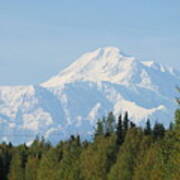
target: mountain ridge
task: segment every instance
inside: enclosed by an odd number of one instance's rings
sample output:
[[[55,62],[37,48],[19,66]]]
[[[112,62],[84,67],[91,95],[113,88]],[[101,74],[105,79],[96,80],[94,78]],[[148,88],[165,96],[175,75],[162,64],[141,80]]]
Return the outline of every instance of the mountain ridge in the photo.
[[[116,116],[128,110],[131,119],[136,123],[143,124],[147,118],[151,119],[153,124],[157,120],[168,126],[169,122],[173,119],[173,113],[176,108],[176,104],[174,100],[176,93],[175,87],[180,84],[180,71],[160,65],[152,61],[139,61],[135,58],[126,56],[117,48],[109,47],[107,48],[100,48],[92,52],[87,53],[83,55],[71,65],[63,70],[58,75],[39,85],[3,87],[0,87],[0,129],[2,133],[1,140],[10,141],[17,143],[30,142],[37,135],[43,136],[55,143],[61,139],[67,138],[72,134],[79,134],[85,138],[91,134],[98,118],[101,118],[112,110]],[[15,135],[19,133],[23,135],[17,138]]]

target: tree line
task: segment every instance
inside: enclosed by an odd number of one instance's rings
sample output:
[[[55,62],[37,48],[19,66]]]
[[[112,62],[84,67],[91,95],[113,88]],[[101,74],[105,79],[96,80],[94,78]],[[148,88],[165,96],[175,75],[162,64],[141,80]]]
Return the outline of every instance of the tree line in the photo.
[[[76,136],[72,135],[68,140],[61,141],[55,146],[53,146],[43,138],[37,137],[29,147],[25,144],[17,146],[13,146],[12,143],[4,143],[0,144],[0,179],[5,180],[179,180],[180,170],[180,108],[175,113],[175,120],[166,130],[162,123],[156,123],[152,128],[150,120],[147,120],[145,127],[139,127],[129,119],[127,112],[116,119],[111,111],[107,116],[97,121],[97,125],[94,132],[93,139],[90,141],[82,141],[78,135]]]

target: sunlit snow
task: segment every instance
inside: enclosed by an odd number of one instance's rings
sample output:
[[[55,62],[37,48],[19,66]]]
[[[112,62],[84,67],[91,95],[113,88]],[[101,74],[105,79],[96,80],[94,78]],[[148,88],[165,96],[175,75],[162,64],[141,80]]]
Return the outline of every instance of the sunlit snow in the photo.
[[[157,121],[162,122],[167,126],[173,118],[173,114],[176,107],[175,99],[176,95],[176,86],[180,84],[180,71],[175,69],[166,67],[158,64],[152,61],[138,61],[137,58],[124,56],[122,52],[117,48],[111,47],[106,48],[100,48],[92,52],[87,53],[83,55],[71,65],[56,76],[37,86],[0,87],[0,129],[1,133],[0,140],[9,140],[15,143],[32,142],[32,139],[37,135],[43,136],[55,143],[62,139],[67,138],[72,134],[80,134],[85,138],[91,134],[96,124],[97,119],[102,117],[112,110],[116,116],[129,110],[129,116],[135,123],[143,124],[149,117],[153,123]]]

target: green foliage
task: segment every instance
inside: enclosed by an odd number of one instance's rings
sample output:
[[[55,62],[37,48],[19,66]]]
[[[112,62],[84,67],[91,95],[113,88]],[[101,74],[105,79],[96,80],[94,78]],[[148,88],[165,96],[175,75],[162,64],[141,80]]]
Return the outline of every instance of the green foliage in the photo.
[[[175,113],[175,128],[180,130],[180,109],[177,109]],[[180,107],[180,98],[177,98],[177,102]],[[180,92],[180,88],[177,88],[179,92]]]
[[[48,152],[44,154],[40,163],[39,168],[37,175],[37,180],[50,180],[48,179],[54,180],[58,180],[57,172],[60,167],[60,165],[59,164],[62,158],[62,152],[61,150],[54,148],[50,148],[52,149],[48,151]]]
[[[115,122],[115,117],[112,112],[110,112],[107,117],[107,120],[105,126],[105,131],[106,135],[109,135],[113,133],[115,129],[115,125],[116,127]]]
[[[175,118],[175,128],[180,130],[180,109],[178,109],[177,111],[176,109]]]
[[[129,127],[129,123],[128,112],[126,112],[124,117],[123,124],[124,132],[126,133]]]
[[[63,151],[63,156],[61,161],[59,165],[60,165],[60,167],[57,173],[59,179],[76,180],[81,180],[80,163],[81,145],[80,139],[78,135],[77,137],[71,136],[71,140],[64,144],[62,149]]]
[[[23,158],[21,154],[19,153],[17,153],[13,156],[10,168],[10,173],[8,178],[11,180],[25,180],[24,165]]]
[[[180,105],[180,97],[179,97],[177,98],[176,99],[178,104]],[[177,86],[177,90],[180,94],[180,88],[178,87]]]
[[[127,111],[124,116],[120,115],[116,124],[116,119],[112,112],[101,120],[98,120],[94,135],[95,138],[90,141],[81,141],[79,136],[71,136],[67,141],[62,141],[56,146],[52,146],[42,138],[36,137],[31,146],[27,147],[25,144],[15,147],[10,143],[9,144],[3,143],[0,146],[0,179],[5,180],[87,180],[167,180],[179,180],[180,168],[180,110],[177,110],[175,114],[175,122],[172,127],[166,130],[162,124],[156,123],[152,129],[151,127],[150,120],[148,120],[144,129],[136,127],[136,125],[129,119]]]
[[[165,129],[163,125],[164,124],[159,123],[155,123],[153,130],[153,135],[154,139],[159,139],[164,137],[165,133]]]
[[[133,178],[135,180],[143,180],[148,178],[150,180],[158,179],[159,180],[175,180],[179,178],[178,174],[180,173],[180,163],[179,159],[180,155],[180,148],[178,140],[177,140],[175,132],[172,131],[167,133],[165,138],[153,144],[147,149],[144,157],[143,158],[136,167],[135,174]]]
[[[117,138],[116,143],[117,145],[121,145],[123,143],[124,139],[123,127],[122,120],[122,116],[120,115],[118,119],[118,122],[116,132]]]
[[[7,180],[8,178],[7,176],[9,172],[11,160],[12,158],[12,145],[1,144],[0,147],[0,179]]]
[[[113,133],[114,133],[116,125],[115,118],[115,117],[112,112],[110,112],[107,117],[108,118],[104,117],[103,118],[101,121],[100,118],[97,122],[97,123],[95,131],[95,138],[99,136],[106,135],[104,136],[108,136],[112,134]]]
[[[25,179],[28,180],[37,180],[37,174],[39,170],[39,167],[40,159],[39,159],[36,157],[30,156],[28,159],[25,170]]]
[[[95,132],[95,137],[104,135],[104,121],[102,121],[99,119],[98,118],[97,125]]]
[[[107,178],[107,174],[115,160],[114,158],[115,156],[115,136],[109,136],[107,137],[98,137],[96,140],[96,142],[91,144],[82,152],[81,157],[81,167],[82,175],[85,180],[106,180]]]
[[[138,153],[139,153],[140,144],[143,136],[143,132],[141,130],[134,128],[135,129],[130,129],[127,133],[127,135],[125,141],[120,150],[117,157],[117,161],[112,168],[110,173],[108,177],[109,180],[120,180],[122,179],[127,180],[131,180],[134,172],[134,168],[136,163]]]
[[[148,119],[146,123],[146,126],[144,130],[145,135],[151,135],[152,132],[150,120]]]

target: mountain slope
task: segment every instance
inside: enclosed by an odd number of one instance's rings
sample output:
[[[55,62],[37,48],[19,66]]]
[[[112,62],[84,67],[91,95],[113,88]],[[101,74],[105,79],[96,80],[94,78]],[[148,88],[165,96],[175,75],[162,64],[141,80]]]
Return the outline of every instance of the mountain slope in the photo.
[[[122,54],[119,49],[111,47],[106,48],[101,48],[82,56],[71,65],[56,76],[38,86],[16,87],[0,87],[0,122],[1,140],[10,140],[16,143],[29,142],[38,134],[46,137],[55,143],[61,138],[66,138],[72,134],[79,134],[85,137],[91,134],[97,119],[105,115],[111,110],[117,115],[122,112],[129,111],[131,117],[135,122],[143,124],[147,118],[151,118],[153,122],[157,121],[165,123],[166,127],[173,118],[173,113],[176,107],[174,99],[176,95],[175,87],[180,84],[180,72],[174,69],[165,67],[150,61],[141,62],[132,57],[127,57]]]
[[[49,87],[55,87],[62,84],[77,81],[77,80],[98,82],[105,81],[120,84],[128,85],[133,84],[141,87],[148,88],[154,90],[160,89],[160,87],[165,86],[166,82],[165,79],[169,81],[170,84],[174,86],[174,85],[180,77],[180,74],[175,70],[171,68],[167,68],[152,61],[141,62],[136,60],[134,57],[127,57],[122,55],[119,49],[111,47],[106,48],[102,48],[98,49],[93,52],[87,53],[79,58],[78,60],[56,76],[52,78],[46,82],[42,84],[42,86]]]

